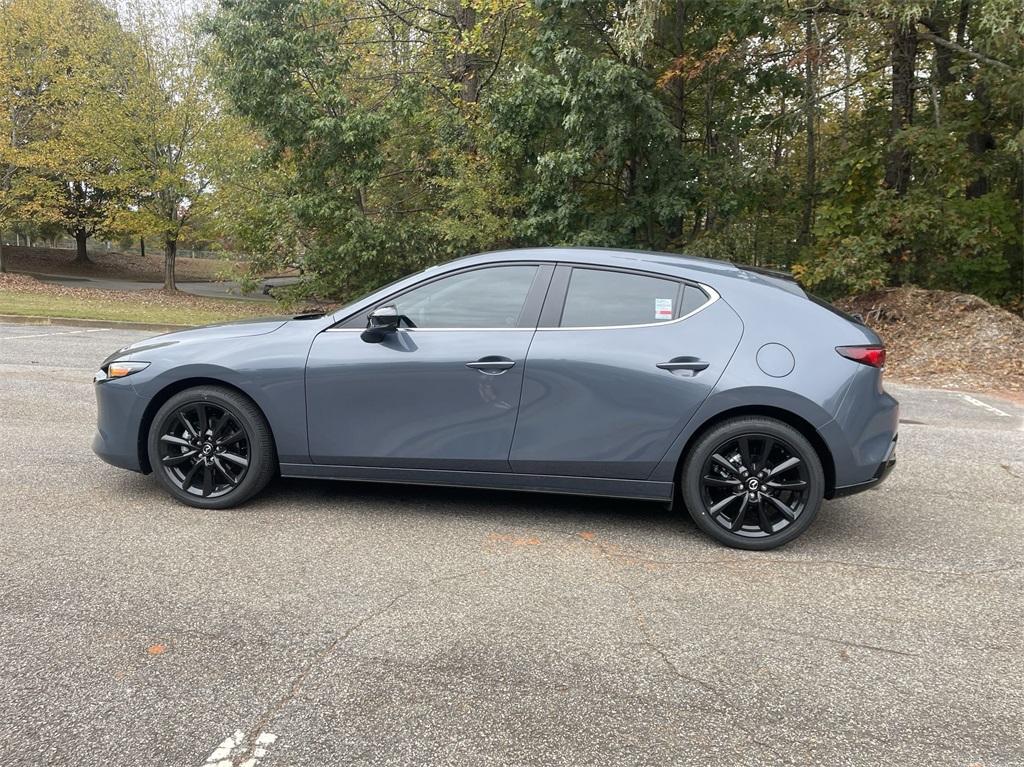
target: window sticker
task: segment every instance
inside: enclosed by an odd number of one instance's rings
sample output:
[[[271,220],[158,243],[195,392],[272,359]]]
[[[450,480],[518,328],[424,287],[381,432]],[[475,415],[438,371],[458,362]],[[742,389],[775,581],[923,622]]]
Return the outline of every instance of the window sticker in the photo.
[[[655,320],[671,320],[673,316],[673,308],[672,306],[673,300],[669,298],[655,298]]]

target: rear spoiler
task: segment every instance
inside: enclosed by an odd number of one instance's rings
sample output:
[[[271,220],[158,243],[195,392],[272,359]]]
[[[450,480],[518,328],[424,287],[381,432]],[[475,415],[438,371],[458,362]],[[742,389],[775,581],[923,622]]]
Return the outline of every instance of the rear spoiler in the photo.
[[[744,265],[736,264],[736,267],[741,270],[779,279],[794,283],[797,283],[797,279],[787,272],[749,265]]]
[[[798,296],[805,297],[808,296],[796,280],[791,274],[781,271],[746,265],[735,264],[737,268],[743,271],[756,274],[770,284]]]

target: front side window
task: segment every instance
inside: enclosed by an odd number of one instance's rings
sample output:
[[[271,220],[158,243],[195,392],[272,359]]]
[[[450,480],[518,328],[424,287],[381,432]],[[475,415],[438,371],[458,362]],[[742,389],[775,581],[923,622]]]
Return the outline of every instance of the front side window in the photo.
[[[684,299],[686,291],[693,289],[703,297],[699,290],[674,280],[620,272],[581,268],[573,268],[564,304],[560,327],[595,327],[649,324],[674,320],[684,314],[684,306],[689,311],[690,301]]]
[[[477,269],[442,278],[406,292],[393,301],[399,313],[408,317],[419,328],[516,328],[537,271],[536,265],[511,265]]]

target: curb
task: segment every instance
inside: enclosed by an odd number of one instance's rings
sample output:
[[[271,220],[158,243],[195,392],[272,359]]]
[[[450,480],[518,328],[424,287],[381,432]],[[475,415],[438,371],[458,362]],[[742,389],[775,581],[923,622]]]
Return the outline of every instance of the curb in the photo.
[[[88,327],[118,329],[128,329],[158,331],[173,331],[189,329],[198,326],[190,325],[183,325],[144,323],[118,320],[99,320],[61,317],[0,314],[0,323],[36,325],[58,325],[76,327]]]

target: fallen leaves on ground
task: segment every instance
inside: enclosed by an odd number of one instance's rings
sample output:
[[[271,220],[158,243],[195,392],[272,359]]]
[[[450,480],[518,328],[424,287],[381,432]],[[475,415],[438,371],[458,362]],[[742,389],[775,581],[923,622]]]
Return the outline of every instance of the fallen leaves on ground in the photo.
[[[888,349],[886,375],[898,381],[949,389],[1024,392],[1024,319],[970,294],[913,288],[891,288],[837,301],[836,306],[848,312],[860,314],[868,325],[881,335]]]
[[[74,250],[17,246],[5,246],[5,260],[7,269],[22,272],[164,283],[164,259],[162,254],[141,255],[111,251],[89,251],[89,263],[78,263]],[[175,263],[176,279],[180,282],[234,279],[244,271],[244,266],[228,259],[187,258],[179,255]]]
[[[124,291],[69,287],[42,282],[31,277],[14,274],[0,274],[0,291],[8,290],[23,293],[45,294],[51,296],[102,301],[110,303],[146,304],[148,306],[200,310],[212,312],[229,312],[240,317],[263,316],[281,312],[273,303],[229,299],[217,299],[201,297],[181,292],[166,292],[159,290]],[[2,313],[2,299],[0,299],[0,313]]]

